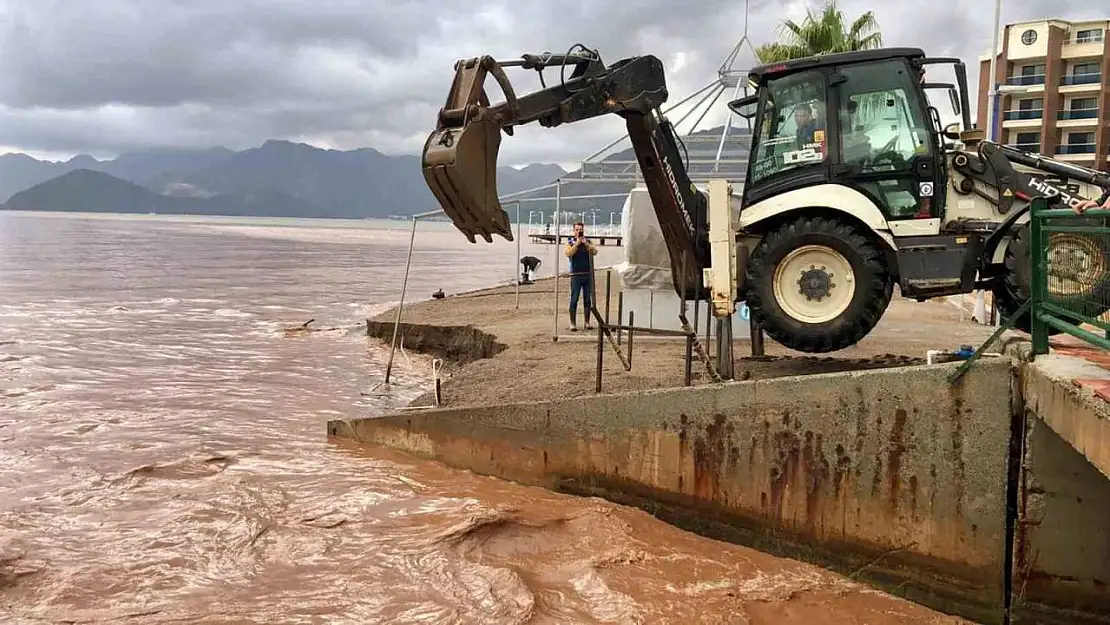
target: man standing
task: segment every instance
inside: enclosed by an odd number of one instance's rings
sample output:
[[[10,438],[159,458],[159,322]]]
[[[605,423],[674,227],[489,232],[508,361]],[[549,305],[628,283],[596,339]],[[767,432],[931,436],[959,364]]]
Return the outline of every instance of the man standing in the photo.
[[[574,233],[570,243],[566,246],[565,253],[569,260],[571,288],[569,309],[570,317],[570,328],[572,332],[577,331],[576,314],[580,295],[583,300],[585,316],[585,328],[589,330],[593,329],[590,320],[590,311],[592,307],[592,257],[596,255],[597,249],[584,235],[584,223],[577,222],[573,225]]]

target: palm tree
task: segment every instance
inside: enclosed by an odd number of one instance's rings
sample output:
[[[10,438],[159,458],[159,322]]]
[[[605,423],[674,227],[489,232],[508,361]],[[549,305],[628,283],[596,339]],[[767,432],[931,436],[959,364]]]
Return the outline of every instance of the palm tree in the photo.
[[[868,11],[855,18],[850,24],[846,24],[845,17],[835,0],[826,0],[824,5],[817,13],[807,7],[805,17],[800,24],[792,20],[784,20],[780,26],[781,41],[762,45],[755,51],[760,63],[772,63],[821,54],[844,52],[877,48],[882,46],[882,39],[878,24],[873,12]],[[869,126],[875,123],[887,109],[885,92],[858,97],[858,109],[855,116],[856,123]]]
[[[759,47],[756,52],[761,63],[772,63],[824,53],[842,52],[877,48],[882,45],[881,34],[872,10],[865,12],[848,25],[835,0],[828,0],[817,14],[807,8],[807,15],[801,24],[786,19],[779,28],[784,41],[766,44]]]

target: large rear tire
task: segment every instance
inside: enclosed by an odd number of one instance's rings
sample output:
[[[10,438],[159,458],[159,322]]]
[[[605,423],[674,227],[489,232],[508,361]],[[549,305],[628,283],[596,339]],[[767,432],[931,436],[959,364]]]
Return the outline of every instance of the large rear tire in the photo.
[[[1110,309],[1110,269],[1106,242],[1095,237],[1066,233],[1050,233],[1048,242],[1050,259],[1061,266],[1061,272],[1070,279],[1062,279],[1058,276],[1050,277],[1048,287],[1050,299],[1055,303],[1087,317],[1098,317]],[[1029,225],[1025,224],[1016,231],[1004,254],[1004,276],[993,292],[1000,315],[1008,319],[1031,295],[1031,234]],[[1027,312],[1014,320],[1014,328],[1026,333],[1031,333],[1031,314]],[[1056,335],[1060,331],[1049,326],[1048,335]],[[1084,218],[1076,218],[1080,223]]]
[[[1003,257],[1004,275],[992,291],[1000,319],[1010,319],[1021,305],[1031,297],[1031,275],[1030,232],[1028,224],[1018,229],[1008,245]],[[1013,328],[1026,333],[1031,333],[1031,314],[1027,312],[1013,319]],[[1059,332],[1050,328],[1050,334]]]
[[[762,323],[764,330],[772,339],[790,349],[810,353],[826,353],[853,346],[874,328],[889,304],[893,291],[893,283],[880,242],[869,232],[849,222],[823,216],[803,216],[768,232],[752,252],[745,276],[745,297],[754,319]]]

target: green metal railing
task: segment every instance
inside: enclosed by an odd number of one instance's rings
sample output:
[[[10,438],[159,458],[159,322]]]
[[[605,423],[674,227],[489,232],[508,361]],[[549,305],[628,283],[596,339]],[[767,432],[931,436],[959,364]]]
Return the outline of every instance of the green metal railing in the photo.
[[[1110,350],[1110,258],[1110,209],[1089,210],[1081,216],[1069,209],[1048,209],[1044,198],[1035,198],[1031,206],[1030,228],[1031,268],[1031,327],[1034,354],[1047,354],[1049,347],[1049,334],[1053,330],[1076,337],[1103,350]]]

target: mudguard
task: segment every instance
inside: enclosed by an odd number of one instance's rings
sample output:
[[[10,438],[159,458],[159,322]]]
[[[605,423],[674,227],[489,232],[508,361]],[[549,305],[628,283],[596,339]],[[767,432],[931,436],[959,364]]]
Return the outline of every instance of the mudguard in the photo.
[[[821,184],[786,192],[745,207],[741,211],[738,226],[739,230],[748,231],[757,230],[761,222],[807,208],[826,208],[842,212],[859,220],[869,228],[886,243],[890,250],[897,250],[897,246],[886,218],[869,198],[857,190],[839,184]]]

